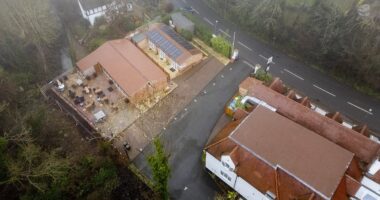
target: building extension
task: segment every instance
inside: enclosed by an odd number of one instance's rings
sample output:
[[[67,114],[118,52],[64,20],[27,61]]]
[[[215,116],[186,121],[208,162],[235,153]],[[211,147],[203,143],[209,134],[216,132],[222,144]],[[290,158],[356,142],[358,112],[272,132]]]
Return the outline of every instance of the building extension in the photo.
[[[202,52],[177,33],[170,27],[166,25],[162,24],[154,24],[150,26],[149,30],[146,34],[148,44],[149,48],[157,53],[160,59],[169,62],[171,68],[176,71],[184,71],[190,67],[200,62],[202,58]]]

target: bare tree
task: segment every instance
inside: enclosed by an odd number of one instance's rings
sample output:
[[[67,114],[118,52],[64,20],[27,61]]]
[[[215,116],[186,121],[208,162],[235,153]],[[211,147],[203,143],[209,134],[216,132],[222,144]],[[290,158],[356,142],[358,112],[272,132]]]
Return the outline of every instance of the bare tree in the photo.
[[[48,187],[48,183],[53,183],[63,179],[62,178],[67,174],[69,168],[69,164],[68,159],[60,158],[55,151],[49,152],[43,151],[40,147],[33,144],[27,131],[24,131],[16,137],[3,137],[8,141],[20,146],[20,150],[16,157],[8,158],[5,161],[8,173],[8,178],[0,183],[1,184],[14,184],[22,187],[28,185],[30,185],[43,193]]]
[[[4,0],[0,2],[0,18],[3,20],[0,24],[6,26],[5,30],[18,37],[27,43],[33,44],[38,53],[42,65],[45,72],[48,70],[48,66],[46,53],[49,47],[55,42],[59,35],[59,21],[56,15],[54,14],[53,9],[49,0]]]

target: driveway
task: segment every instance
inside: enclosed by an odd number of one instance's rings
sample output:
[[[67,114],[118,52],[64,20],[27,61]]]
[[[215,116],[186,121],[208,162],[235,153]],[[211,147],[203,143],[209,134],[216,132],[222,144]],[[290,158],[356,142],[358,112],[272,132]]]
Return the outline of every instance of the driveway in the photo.
[[[228,65],[209,83],[199,95],[195,97],[191,103],[177,115],[161,134],[161,138],[170,156],[170,163],[172,171],[172,175],[169,184],[170,193],[172,198],[177,199],[212,199],[218,190],[215,183],[205,171],[201,159],[202,151],[215,124],[223,112],[225,103],[236,93],[239,83],[246,78],[251,70],[250,67],[241,61],[232,64]],[[151,174],[145,158],[152,153],[152,146],[150,143],[137,158],[132,162],[150,178]]]

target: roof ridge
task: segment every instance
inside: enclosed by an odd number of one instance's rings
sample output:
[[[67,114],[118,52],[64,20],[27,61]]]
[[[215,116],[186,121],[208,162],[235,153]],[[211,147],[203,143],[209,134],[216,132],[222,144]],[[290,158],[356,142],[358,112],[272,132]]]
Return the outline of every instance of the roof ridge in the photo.
[[[229,139],[229,137],[225,137],[221,139],[205,147],[204,150],[206,150],[214,146],[223,142],[228,139]]]
[[[118,40],[112,40],[107,42],[124,60],[132,66],[132,68],[134,68],[148,83],[149,81],[149,80],[141,71],[134,67],[134,65],[116,48],[112,43],[114,41],[121,41],[125,39],[120,39]]]

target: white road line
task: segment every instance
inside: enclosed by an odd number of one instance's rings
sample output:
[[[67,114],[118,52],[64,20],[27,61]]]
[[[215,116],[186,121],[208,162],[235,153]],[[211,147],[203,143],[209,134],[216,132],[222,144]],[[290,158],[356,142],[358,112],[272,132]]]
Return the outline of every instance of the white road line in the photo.
[[[300,76],[286,69],[283,70],[290,74],[296,77],[301,80],[303,80],[305,79]]]
[[[218,30],[226,35],[226,36],[231,37],[229,34],[221,29]]]
[[[246,48],[250,51],[252,51],[252,49],[244,44],[242,42],[238,41],[239,44]]]
[[[194,9],[194,13],[195,12],[199,15],[200,14],[197,10],[192,7],[191,7],[193,11]]]
[[[244,60],[243,62],[249,66],[254,69],[254,66],[250,63]]]
[[[264,56],[260,54],[259,53],[259,57],[260,57],[268,61],[268,60],[269,59]],[[273,64],[277,64],[276,63],[272,61]]]
[[[373,115],[373,113],[368,111],[368,110],[365,109],[354,104],[350,102],[347,102],[348,104],[358,109],[371,115]]]
[[[211,25],[214,26],[214,25],[208,18],[204,17],[203,18],[204,20]]]
[[[313,85],[314,87],[330,95],[334,97],[336,97],[336,95],[318,86],[314,84]]]
[[[267,60],[269,59],[260,54],[259,56],[264,59]]]

